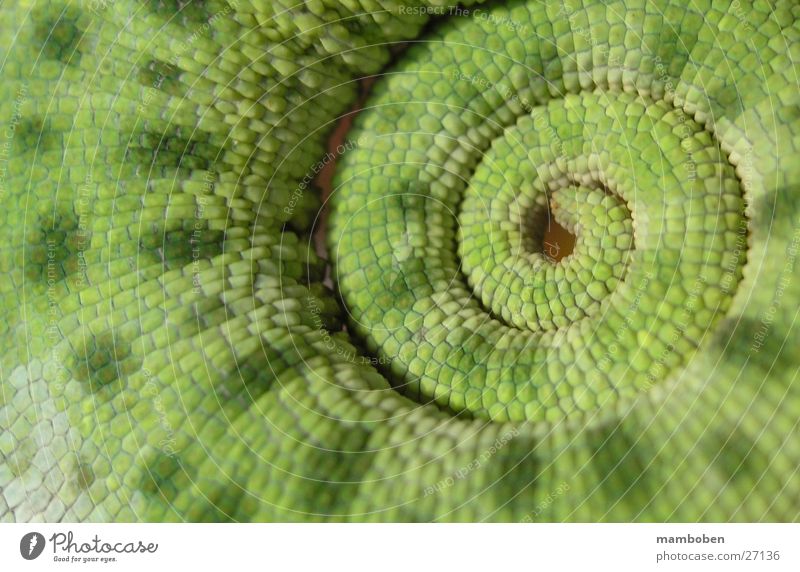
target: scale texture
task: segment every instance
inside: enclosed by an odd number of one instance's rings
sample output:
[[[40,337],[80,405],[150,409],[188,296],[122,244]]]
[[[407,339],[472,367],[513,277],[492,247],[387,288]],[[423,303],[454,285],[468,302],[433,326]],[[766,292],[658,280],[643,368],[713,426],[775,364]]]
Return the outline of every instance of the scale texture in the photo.
[[[567,0],[446,4],[395,0],[158,0],[15,0],[0,10],[0,521],[794,521],[800,519],[800,324],[800,7],[795,0]],[[328,138],[340,119],[354,108],[366,77],[374,79],[367,102],[337,151],[327,153]],[[575,251],[558,260],[544,235],[553,219],[576,236]],[[334,189],[323,199],[314,179],[336,158]]]

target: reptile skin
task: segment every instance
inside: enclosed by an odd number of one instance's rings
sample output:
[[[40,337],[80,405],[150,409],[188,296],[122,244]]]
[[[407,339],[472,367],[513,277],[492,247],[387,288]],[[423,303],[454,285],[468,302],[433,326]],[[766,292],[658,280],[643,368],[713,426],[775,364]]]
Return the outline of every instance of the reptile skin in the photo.
[[[797,323],[800,294],[800,6],[796,1],[626,0],[511,1],[460,5],[390,0],[159,0],[14,0],[0,5],[0,519],[8,521],[699,521],[792,521],[800,519],[800,328]],[[375,79],[364,108],[335,154],[326,154],[327,137],[358,99],[361,78]],[[554,257],[544,232],[553,219],[576,236],[574,252]],[[323,198],[313,180],[335,157],[338,166],[331,194]]]

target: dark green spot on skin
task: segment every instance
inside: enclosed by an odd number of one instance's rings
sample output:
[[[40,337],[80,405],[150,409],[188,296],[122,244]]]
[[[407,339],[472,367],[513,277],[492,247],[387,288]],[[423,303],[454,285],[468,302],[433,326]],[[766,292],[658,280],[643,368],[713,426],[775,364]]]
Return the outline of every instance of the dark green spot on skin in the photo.
[[[238,520],[235,515],[242,510],[243,500],[246,496],[239,487],[232,486],[228,483],[221,484],[217,483],[205,483],[207,489],[203,489],[204,505],[204,509],[197,513],[196,522],[230,522]],[[240,516],[246,521],[246,514]],[[195,521],[195,519],[187,519],[191,521]]]
[[[200,132],[193,133],[193,139],[185,136],[181,128],[172,126],[164,130],[156,130],[146,129],[138,134],[134,134],[125,152],[125,161],[145,165],[176,167],[187,169],[208,170],[212,168],[217,157],[223,150],[205,141],[207,136]]]
[[[715,465],[722,474],[724,478],[738,485],[743,485],[740,481],[744,480],[752,486],[756,485],[771,460],[757,448],[756,443],[737,427],[728,434],[716,436],[719,442],[719,454],[716,458]]]
[[[230,8],[226,3],[212,0],[158,0],[155,2],[146,2],[147,7],[159,14],[164,14],[175,15],[173,22],[177,24],[195,24],[207,22],[216,13],[221,13],[227,7],[230,13]]]
[[[497,476],[497,480],[506,484],[503,489],[509,491],[509,498],[504,501],[518,503],[522,506],[536,507],[535,496],[540,490],[540,482],[538,478],[543,472],[543,468],[540,457],[533,451],[531,442],[527,439],[518,437],[511,430],[500,434],[496,440],[477,457],[479,463],[474,470],[480,470],[496,459],[498,467],[493,471]]]
[[[38,446],[30,435],[21,436],[15,449],[9,453],[0,455],[4,464],[9,468],[11,472],[15,477],[19,477],[23,476],[30,466],[33,458],[38,450]]]
[[[151,495],[157,495],[167,501],[177,493],[176,481],[185,473],[177,456],[173,454],[168,454],[160,450],[153,460],[147,464],[142,487],[143,491]]]
[[[87,229],[79,227],[78,217],[69,205],[62,203],[50,207],[48,213],[40,216],[37,230],[34,224],[26,237],[23,253],[27,279],[38,289],[52,287],[66,278],[74,278],[85,284],[83,255],[90,242],[90,234]]]
[[[76,352],[73,373],[77,380],[88,383],[90,391],[95,392],[107,387],[115,390],[116,386],[112,384],[122,375],[131,373],[141,367],[141,360],[131,353],[131,347],[130,340],[124,340],[119,337],[115,340],[110,331],[93,338],[87,330],[85,334],[87,339],[82,340],[83,349]]]
[[[656,67],[655,72],[656,78],[662,79],[666,76],[678,78],[691,58],[691,54],[698,41],[699,30],[706,24],[703,15],[693,12],[690,8],[682,7],[683,8],[666,10],[662,15],[664,20],[659,28],[661,38],[658,44],[659,49],[658,56],[662,67]]]
[[[81,43],[84,32],[81,26],[80,11],[73,7],[68,7],[57,15],[51,10],[35,9],[30,17],[35,24],[35,33],[42,46],[42,53],[44,57],[72,65],[78,65],[81,55]]]
[[[643,509],[652,497],[650,488],[655,482],[649,478],[651,472],[647,470],[651,455],[647,454],[638,435],[634,436],[627,434],[621,422],[606,426],[589,434],[588,439],[593,455],[590,470],[595,473],[597,481],[603,481],[600,487],[609,500],[608,508],[617,503],[622,507],[627,507],[634,515]]]
[[[795,199],[800,193],[800,185],[784,185],[757,198],[752,205],[751,212],[753,213],[751,223],[754,228],[761,229],[769,229],[770,244],[784,245],[792,241],[793,234],[800,226],[800,203]],[[747,185],[747,181],[743,182]]]
[[[757,386],[768,378],[771,384],[786,385],[792,383],[792,368],[796,367],[793,354],[787,350],[795,339],[782,322],[788,314],[785,310],[775,309],[774,314],[769,308],[765,308],[759,319],[745,317],[733,318],[725,321],[714,338],[714,346],[724,355],[724,362],[731,372],[742,370],[740,378]]]
[[[80,489],[87,490],[92,485],[95,479],[94,473],[91,467],[87,462],[81,461],[77,462],[76,481]]]
[[[223,230],[209,229],[206,220],[196,220],[191,228],[152,234],[144,232],[140,240],[140,249],[152,252],[170,269],[183,266],[194,261],[206,260],[222,253],[226,234]]]
[[[178,78],[179,70],[169,63],[159,60],[152,60],[139,69],[139,82],[144,86],[162,91],[171,95],[180,96],[185,92]]]
[[[20,152],[31,151],[35,151],[39,154],[49,151],[55,151],[63,152],[63,145],[62,134],[52,129],[49,120],[39,116],[21,118],[14,131],[15,149]]]

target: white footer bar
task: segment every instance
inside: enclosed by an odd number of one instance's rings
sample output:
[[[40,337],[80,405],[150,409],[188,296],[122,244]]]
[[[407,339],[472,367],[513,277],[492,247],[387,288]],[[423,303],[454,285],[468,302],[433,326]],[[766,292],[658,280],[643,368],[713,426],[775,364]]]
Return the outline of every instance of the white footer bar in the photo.
[[[249,524],[236,525],[214,524],[34,524],[0,524],[0,570],[101,570],[118,571],[198,565],[210,570],[258,564],[279,571],[300,570],[398,572],[437,570],[558,570],[588,566],[602,570],[742,570],[767,571],[800,570],[800,524],[640,524],[523,524],[396,524],[374,525]]]

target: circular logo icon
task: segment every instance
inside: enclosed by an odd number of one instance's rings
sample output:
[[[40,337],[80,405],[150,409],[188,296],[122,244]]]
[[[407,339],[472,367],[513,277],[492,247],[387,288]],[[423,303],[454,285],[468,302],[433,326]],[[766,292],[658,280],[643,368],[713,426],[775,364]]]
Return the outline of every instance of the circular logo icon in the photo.
[[[41,533],[35,532],[30,532],[23,536],[20,542],[20,552],[23,558],[27,560],[33,560],[40,556],[44,549],[45,545],[45,538]]]

